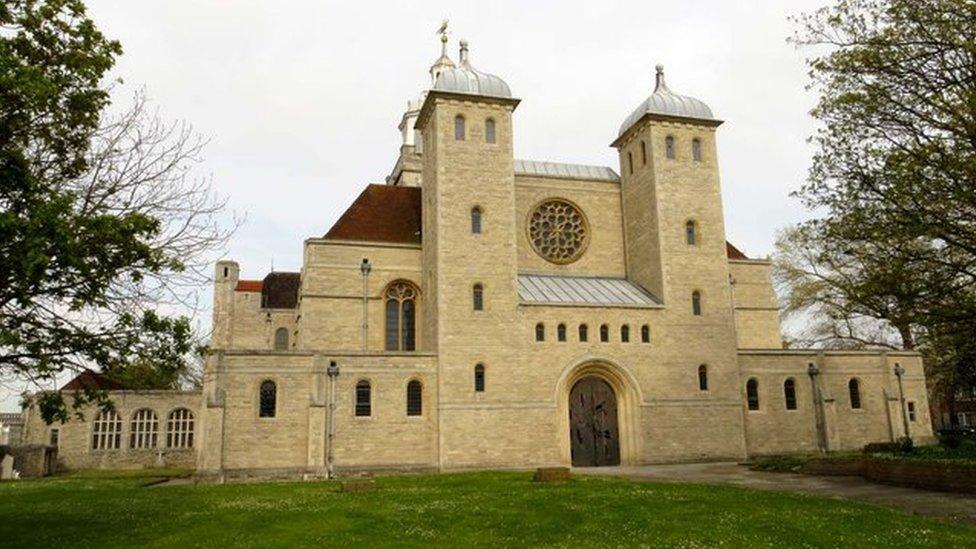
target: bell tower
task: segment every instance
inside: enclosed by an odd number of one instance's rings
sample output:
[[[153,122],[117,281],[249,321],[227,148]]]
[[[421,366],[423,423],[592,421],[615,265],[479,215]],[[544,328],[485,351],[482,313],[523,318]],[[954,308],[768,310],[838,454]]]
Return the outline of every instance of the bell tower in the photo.
[[[716,129],[723,123],[714,117],[710,108],[700,100],[672,92],[666,85],[663,66],[657,65],[654,92],[625,120],[613,145],[619,153],[628,278],[644,287],[664,302],[660,328],[666,332],[671,345],[687,351],[678,356],[669,357],[662,366],[668,371],[680,371],[707,365],[710,381],[708,397],[733,402],[741,401],[736,336],[735,332],[716,146]],[[731,428],[742,427],[742,410],[729,408],[725,419]],[[680,398],[684,394],[679,391],[667,397]]]
[[[517,322],[517,262],[512,116],[518,102],[502,78],[476,70],[470,63],[467,42],[461,41],[458,67],[446,68],[439,74],[420,111],[417,127],[422,133],[422,234],[424,346],[438,354],[438,392],[442,405],[439,414],[441,438],[441,460],[452,460],[452,465],[472,465],[476,463],[458,463],[456,455],[477,456],[482,454],[470,451],[471,438],[462,427],[474,420],[468,407],[476,401],[471,382],[473,368],[480,363],[492,363],[493,373],[503,379],[507,368],[515,368],[517,353],[511,344],[512,328]],[[473,211],[479,212],[480,223],[472,223]],[[476,287],[481,296],[476,306],[474,296]]]

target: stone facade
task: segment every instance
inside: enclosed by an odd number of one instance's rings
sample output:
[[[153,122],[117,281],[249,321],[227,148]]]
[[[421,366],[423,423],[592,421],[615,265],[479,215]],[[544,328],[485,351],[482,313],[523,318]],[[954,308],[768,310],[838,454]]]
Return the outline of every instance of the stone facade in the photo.
[[[79,410],[81,417],[73,416],[68,422],[48,425],[41,417],[35,405],[27,406],[24,439],[28,444],[52,446],[57,449],[57,470],[97,469],[122,469],[156,467],[195,468],[197,463],[198,433],[201,399],[201,391],[137,391],[121,390],[106,392],[114,407],[118,429],[111,432],[118,435],[118,443],[105,448],[97,448],[93,442],[96,420],[102,412],[94,406],[87,406]],[[146,409],[156,416],[155,427],[146,430],[149,437],[145,443],[135,443],[133,436],[136,414]],[[188,412],[189,423],[183,426],[193,435],[173,442],[170,418],[173,413],[181,410]]]
[[[931,439],[923,374],[918,356],[911,353],[840,353],[782,349],[776,298],[770,280],[770,263],[727,254],[715,138],[718,120],[650,113],[641,117],[616,139],[622,176],[606,178],[590,167],[556,166],[551,170],[516,171],[513,150],[515,98],[444,89],[436,77],[432,89],[410,104],[400,128],[405,139],[388,185],[402,189],[420,187],[421,217],[413,233],[397,239],[381,229],[397,211],[376,211],[370,223],[362,223],[362,204],[355,204],[325,237],[306,240],[298,304],[293,312],[255,310],[242,295],[235,262],[217,264],[215,339],[234,335],[207,365],[204,443],[199,467],[203,474],[232,474],[275,471],[320,475],[332,464],[336,470],[502,468],[570,465],[573,461],[569,393],[577,380],[596,375],[614,389],[620,460],[629,464],[712,459],[741,459],[750,455],[855,448],[869,442],[894,440],[904,433],[895,364],[903,366],[902,389],[914,411],[908,428],[916,439]],[[590,229],[587,249],[575,262],[553,262],[538,254],[528,236],[528,220],[538,204],[554,197],[568,201],[582,210]],[[625,280],[653,298],[647,304],[531,302],[520,297],[520,274]],[[389,287],[405,280],[418,290],[415,349],[387,351]],[[274,381],[279,405],[274,418],[259,418],[261,382]],[[272,351],[268,334],[283,326],[297,337],[289,351]],[[407,414],[407,384],[421,382],[423,413]],[[370,383],[370,416],[356,416],[356,385]],[[759,409],[750,410],[746,386],[750,379],[758,384]],[[859,408],[851,408],[848,381],[859,379]],[[796,409],[786,409],[784,383],[791,378]],[[472,304],[475,285],[484,293],[480,311]],[[272,447],[256,455],[248,449],[269,440]],[[478,209],[480,232],[472,230],[472,210]],[[698,295],[700,314],[693,313],[692,294]],[[704,367],[707,387],[700,386],[699,367]],[[364,277],[361,265],[365,257],[372,268]],[[688,222],[697,230],[689,245]],[[587,341],[581,341],[580,325],[586,325]],[[326,373],[334,362],[339,376]]]
[[[298,277],[294,306],[270,308],[268,280],[240,280],[238,263],[222,260],[215,267],[213,353],[206,363],[203,392],[191,408],[198,414],[196,467],[201,476],[299,475],[318,476],[368,470],[434,470],[549,467],[617,462],[630,465],[694,460],[739,459],[762,454],[849,449],[910,434],[920,443],[932,439],[923,371],[916,353],[784,351],[768,261],[749,259],[726,243],[716,137],[720,123],[702,102],[670,93],[660,69],[656,91],[627,122],[615,141],[621,176],[609,168],[514,160],[515,100],[502,79],[472,69],[465,45],[457,65],[444,54],[431,69],[432,87],[409,105],[400,127],[404,142],[386,186],[369,186],[326,235],[305,240],[302,271],[273,275]],[[552,199],[573,205],[583,218],[580,253],[565,262],[546,255],[530,235],[530,220]],[[598,403],[569,399],[578,382],[595,378],[608,386],[612,397]],[[82,440],[64,440],[65,458],[89,465],[95,459]],[[569,238],[563,218],[547,220],[545,237],[558,244]],[[857,379],[858,395],[852,396],[849,380]]]

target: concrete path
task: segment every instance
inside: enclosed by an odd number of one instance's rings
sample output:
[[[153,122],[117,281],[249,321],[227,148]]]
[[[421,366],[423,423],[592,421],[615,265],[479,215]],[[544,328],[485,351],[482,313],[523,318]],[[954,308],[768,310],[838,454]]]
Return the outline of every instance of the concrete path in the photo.
[[[933,517],[955,522],[976,524],[976,497],[964,495],[929,491],[875,484],[858,477],[821,476],[754,471],[743,465],[730,462],[704,463],[624,467],[574,468],[573,472],[577,474],[621,476],[640,480],[732,485],[755,489],[798,493],[826,497],[856,500],[891,507],[914,514]]]

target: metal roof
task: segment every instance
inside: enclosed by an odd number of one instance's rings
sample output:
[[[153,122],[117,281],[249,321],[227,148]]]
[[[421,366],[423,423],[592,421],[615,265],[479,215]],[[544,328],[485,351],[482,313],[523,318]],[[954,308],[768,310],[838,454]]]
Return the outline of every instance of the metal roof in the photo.
[[[618,307],[623,306],[651,307],[659,305],[656,299],[637,285],[623,278],[519,274],[518,279],[518,294],[520,302],[527,304],[551,304]]]
[[[619,176],[614,170],[606,166],[583,165],[540,161],[514,159],[514,174],[521,175],[575,179],[619,182]]]
[[[490,97],[508,98],[512,97],[511,91],[508,85],[504,80],[497,76],[479,71],[469,63],[467,42],[461,41],[460,66],[456,67],[452,66],[444,69],[439,73],[433,86],[433,90]]]
[[[659,64],[656,68],[656,86],[654,91],[621,125],[618,136],[622,135],[642,117],[648,113],[704,120],[715,120],[710,107],[698,99],[673,93],[667,87],[664,78],[663,66]]]

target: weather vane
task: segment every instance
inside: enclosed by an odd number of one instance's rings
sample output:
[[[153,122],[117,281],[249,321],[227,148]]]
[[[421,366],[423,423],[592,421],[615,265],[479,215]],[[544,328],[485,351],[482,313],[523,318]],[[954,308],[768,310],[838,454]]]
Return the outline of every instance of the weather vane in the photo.
[[[442,43],[442,48],[445,47],[448,41],[448,26],[449,20],[445,18],[442,22],[439,28],[435,33],[440,35],[440,40]]]

